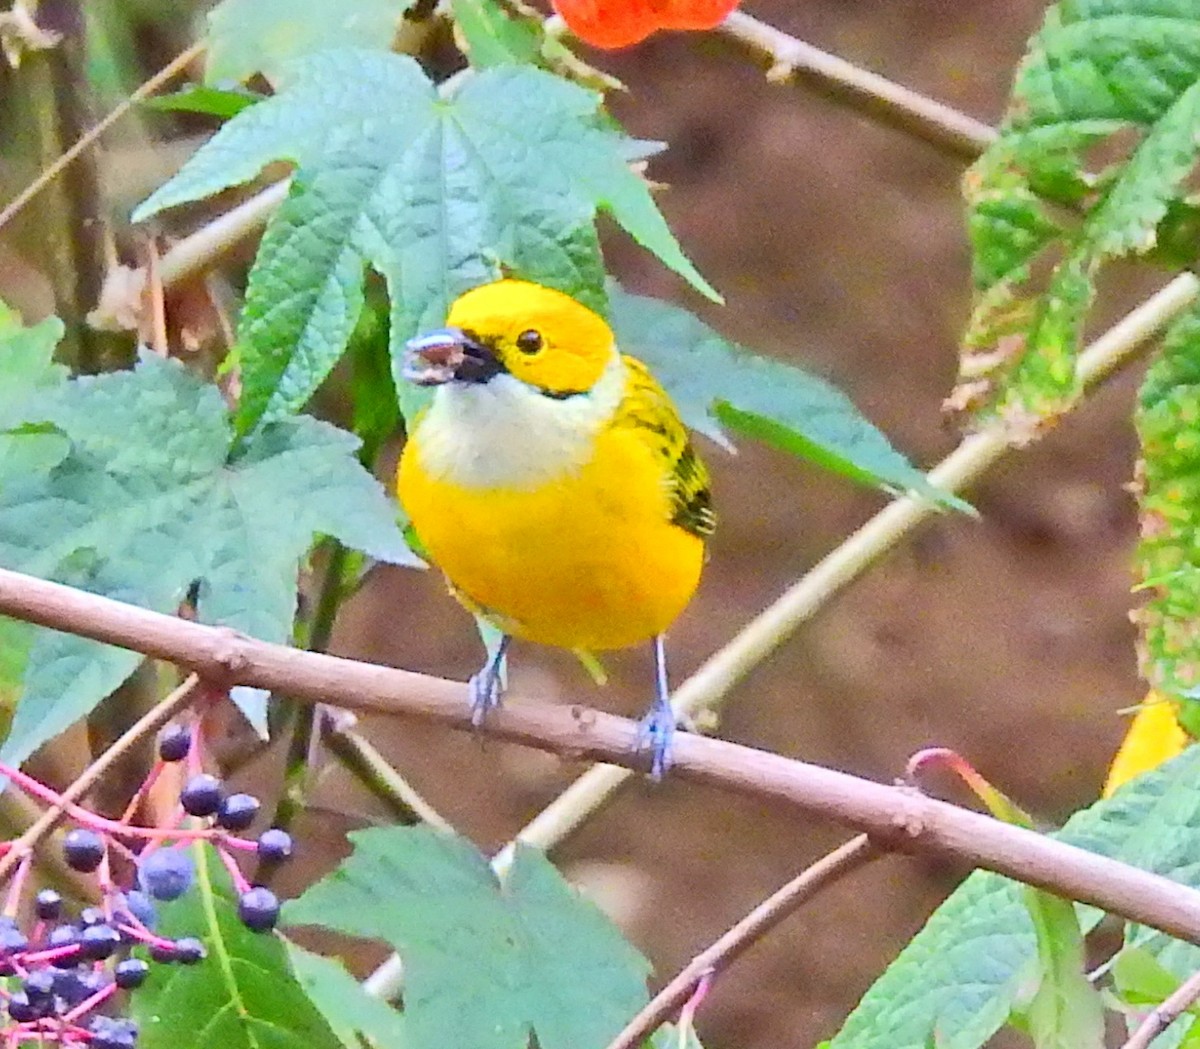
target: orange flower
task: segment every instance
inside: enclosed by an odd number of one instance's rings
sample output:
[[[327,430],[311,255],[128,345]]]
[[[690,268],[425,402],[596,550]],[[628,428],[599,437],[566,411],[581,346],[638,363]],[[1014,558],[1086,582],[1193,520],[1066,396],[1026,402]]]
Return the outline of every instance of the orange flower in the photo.
[[[640,41],[659,29],[688,30],[702,30],[716,27],[737,5],[738,0],[552,0],[554,7],[563,18],[574,35],[593,46],[608,49],[627,47]]]

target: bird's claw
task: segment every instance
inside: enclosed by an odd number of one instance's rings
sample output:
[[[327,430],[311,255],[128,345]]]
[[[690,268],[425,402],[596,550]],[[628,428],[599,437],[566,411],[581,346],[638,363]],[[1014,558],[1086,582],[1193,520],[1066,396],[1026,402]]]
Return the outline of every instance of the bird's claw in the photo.
[[[670,704],[656,701],[638,725],[637,752],[649,750],[651,757],[650,777],[654,782],[660,781],[672,763],[672,744],[677,725],[677,717]]]
[[[469,694],[472,726],[478,728],[482,725],[490,711],[501,704],[503,691],[500,675],[489,666],[472,676],[469,681]]]

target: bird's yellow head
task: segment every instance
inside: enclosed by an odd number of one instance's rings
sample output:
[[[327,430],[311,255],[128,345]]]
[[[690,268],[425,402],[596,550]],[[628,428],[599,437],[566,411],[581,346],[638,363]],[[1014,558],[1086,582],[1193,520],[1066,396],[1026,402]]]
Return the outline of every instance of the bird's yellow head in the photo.
[[[509,375],[550,398],[565,398],[590,391],[601,377],[617,353],[612,330],[599,315],[562,292],[522,280],[504,279],[469,290],[457,299],[449,310],[446,327],[410,340],[405,367],[405,377],[423,386],[449,383],[485,383],[498,375]]]

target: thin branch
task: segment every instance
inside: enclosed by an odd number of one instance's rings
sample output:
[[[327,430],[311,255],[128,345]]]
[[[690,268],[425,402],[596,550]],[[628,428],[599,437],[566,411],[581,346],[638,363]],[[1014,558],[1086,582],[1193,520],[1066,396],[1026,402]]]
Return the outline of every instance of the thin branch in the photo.
[[[158,72],[144,82],[94,126],[81,136],[0,212],[0,229],[4,226],[118,120],[140,101],[156,92],[186,68],[190,63],[204,52],[205,43],[197,43],[182,52]]]
[[[1153,1039],[1163,1032],[1200,998],[1200,971],[1194,973],[1167,998],[1150,1012],[1122,1047],[1122,1049],[1148,1049]]]
[[[928,501],[910,496],[892,502],[817,564],[675,690],[674,705],[682,716],[717,707],[748,672],[767,658],[826,603],[937,510]],[[1109,375],[1194,301],[1200,291],[1200,280],[1188,272],[1175,279],[1096,340],[1079,358],[1077,372],[1085,389]],[[547,850],[561,842],[629,780],[631,774],[622,768],[598,767],[586,772],[543,810],[517,836],[516,840]],[[928,475],[932,483],[951,491],[961,490],[978,477],[1010,448],[1004,429],[996,427],[968,437]],[[496,858],[501,869],[511,860],[511,845]]]
[[[64,791],[58,803],[52,806],[17,840],[0,861],[0,881],[4,880],[27,854],[32,853],[46,836],[51,833],[62,819],[68,807],[83,798],[111,767],[133,748],[158,730],[193,702],[203,687],[197,674],[192,674],[178,687],[128,729]]]
[[[733,11],[717,30],[769,65],[768,79],[776,82],[800,84],[875,121],[908,134],[959,160],[972,161],[998,136],[994,128],[936,100],[907,88],[792,36],[741,11]]]
[[[953,857],[1200,945],[1200,891],[1137,868],[915,792],[692,733],[680,733],[675,742],[672,776],[824,817],[871,835],[880,847]],[[216,688],[240,684],[281,691],[298,700],[412,718],[467,732],[474,732],[465,684],[405,671],[262,642],[230,631],[156,613],[58,584],[0,569],[0,613],[155,656],[193,669]],[[489,736],[580,759],[640,768],[646,763],[638,750],[638,723],[583,707],[512,703],[491,713],[485,729]]]
[[[860,835],[818,860],[757,906],[706,949],[698,954],[641,1010],[609,1045],[606,1049],[637,1049],[664,1022],[687,1002],[694,989],[708,976],[726,967],[802,905],[827,887],[856,871],[883,854],[866,835]]]
[[[190,235],[179,241],[163,254],[159,262],[159,274],[164,287],[169,288],[191,277],[202,273],[227,252],[249,237],[261,231],[272,213],[287,196],[290,186],[290,179],[285,179],[272,185],[220,215]]]
[[[455,833],[454,828],[386,759],[364,734],[354,728],[355,716],[347,711],[330,711],[326,713],[322,739],[325,744],[359,780],[370,791],[393,811],[405,823],[424,823],[448,833]]]

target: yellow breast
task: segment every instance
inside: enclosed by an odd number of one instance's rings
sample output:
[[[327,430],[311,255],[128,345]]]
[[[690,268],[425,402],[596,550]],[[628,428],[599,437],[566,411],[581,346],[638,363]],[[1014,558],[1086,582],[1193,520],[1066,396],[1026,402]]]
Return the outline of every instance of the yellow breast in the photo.
[[[668,467],[658,449],[633,430],[577,418],[561,433],[557,416],[524,415],[525,402],[496,404],[483,399],[517,393],[492,381],[489,391],[467,391],[475,403],[434,406],[419,422],[405,447],[398,473],[398,493],[420,539],[462,599],[516,637],[559,647],[604,650],[637,644],[663,632],[688,603],[698,585],[704,554],[704,540],[671,522]],[[463,391],[439,389],[438,394],[457,398]]]

